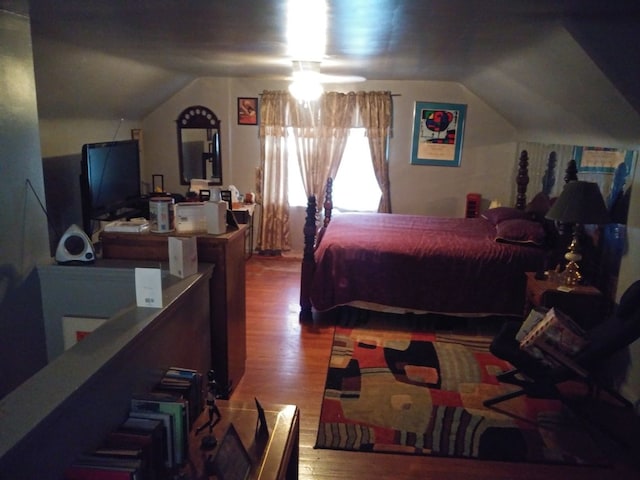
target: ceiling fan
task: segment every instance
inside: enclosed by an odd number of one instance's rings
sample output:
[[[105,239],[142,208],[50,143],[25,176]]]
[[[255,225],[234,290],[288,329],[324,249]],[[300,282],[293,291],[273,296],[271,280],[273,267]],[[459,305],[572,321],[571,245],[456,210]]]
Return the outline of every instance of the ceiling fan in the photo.
[[[317,100],[324,90],[321,84],[355,83],[365,81],[365,77],[353,75],[334,75],[321,73],[320,68],[321,62],[316,60],[292,60],[292,82],[289,87],[289,90],[294,97],[300,100],[307,101]]]

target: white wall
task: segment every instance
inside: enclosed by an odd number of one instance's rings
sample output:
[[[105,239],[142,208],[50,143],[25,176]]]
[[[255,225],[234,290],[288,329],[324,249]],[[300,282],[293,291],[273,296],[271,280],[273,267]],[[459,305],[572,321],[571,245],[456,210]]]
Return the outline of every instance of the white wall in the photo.
[[[108,120],[84,118],[41,119],[39,121],[42,158],[81,153],[83,144],[131,139],[131,129],[140,128],[138,121],[115,118]]]
[[[44,201],[43,171],[38,138],[38,123],[35,82],[31,49],[29,18],[0,9],[0,105],[0,201],[2,208],[0,215],[0,364],[7,366],[0,375],[0,398],[45,364],[46,352],[40,309],[37,300],[39,292],[34,266],[49,260],[48,235],[46,217],[38,201]]]
[[[39,204],[38,199],[44,199],[43,174],[38,137],[37,108],[33,61],[30,45],[30,28],[29,19],[0,10],[0,107],[0,187],[0,198],[3,209],[0,219],[0,273],[11,267],[19,277],[29,273],[34,266],[48,256],[46,217]]]

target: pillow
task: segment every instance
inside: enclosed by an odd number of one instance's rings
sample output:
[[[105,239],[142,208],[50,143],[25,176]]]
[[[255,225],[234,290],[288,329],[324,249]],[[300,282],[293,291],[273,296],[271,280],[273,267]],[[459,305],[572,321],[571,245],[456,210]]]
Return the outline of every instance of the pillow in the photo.
[[[521,244],[532,244],[541,246],[545,244],[545,229],[539,222],[523,219],[510,219],[499,223],[496,227],[496,241],[501,242]]]
[[[511,207],[502,207],[491,208],[480,215],[494,225],[497,225],[502,222],[506,220],[515,219],[523,219],[528,218],[528,214],[524,211]]]
[[[540,192],[534,196],[534,198],[526,205],[525,211],[531,215],[535,219],[543,219],[551,206],[551,202],[548,195],[544,192]]]

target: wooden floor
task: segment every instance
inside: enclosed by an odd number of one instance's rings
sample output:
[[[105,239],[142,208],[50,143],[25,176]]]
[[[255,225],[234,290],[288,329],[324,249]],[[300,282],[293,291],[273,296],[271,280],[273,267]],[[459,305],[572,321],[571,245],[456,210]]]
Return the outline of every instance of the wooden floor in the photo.
[[[251,402],[255,396],[263,403],[295,404],[300,408],[301,416],[299,478],[304,479],[444,479],[450,480],[499,479],[537,480],[570,479],[591,480],[640,478],[640,470],[628,466],[629,462],[618,459],[613,468],[601,468],[514,463],[367,453],[314,449],[323,391],[334,328],[329,323],[314,325],[300,324],[298,318],[300,262],[292,259],[260,257],[255,255],[247,262],[247,345],[248,355],[245,374],[230,399]],[[618,454],[629,451],[616,443],[603,440],[603,447]],[[635,437],[636,445],[640,439]]]

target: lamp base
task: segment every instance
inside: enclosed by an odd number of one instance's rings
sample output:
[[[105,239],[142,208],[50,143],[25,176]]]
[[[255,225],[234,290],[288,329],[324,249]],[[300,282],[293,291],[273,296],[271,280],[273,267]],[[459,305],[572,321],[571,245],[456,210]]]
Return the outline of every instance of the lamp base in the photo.
[[[574,236],[567,252],[563,257],[568,261],[564,273],[564,283],[568,286],[574,286],[580,283],[582,279],[578,262],[582,259],[582,255],[578,251],[578,243],[577,236],[574,232]]]
[[[564,282],[566,286],[574,286],[578,284],[582,281],[582,276],[579,270],[579,266],[576,262],[570,261],[569,262],[566,267],[564,274]]]

